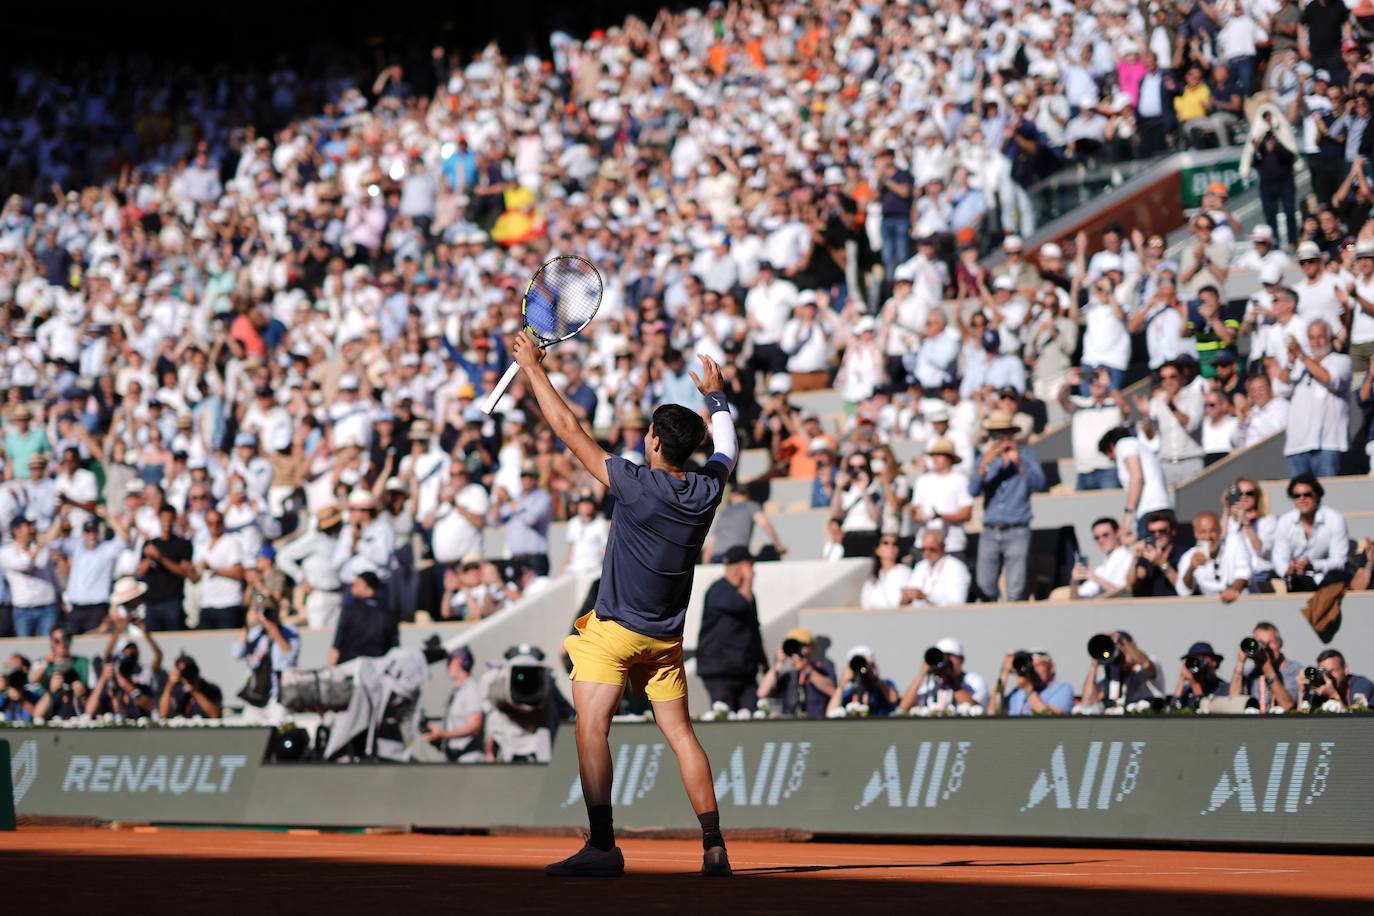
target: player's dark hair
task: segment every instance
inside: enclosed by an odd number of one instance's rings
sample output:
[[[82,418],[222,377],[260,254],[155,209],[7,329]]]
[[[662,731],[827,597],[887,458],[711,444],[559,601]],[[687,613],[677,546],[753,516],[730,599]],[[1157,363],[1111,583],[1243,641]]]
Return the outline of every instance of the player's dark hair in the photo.
[[[684,467],[689,457],[701,445],[706,433],[705,424],[700,415],[684,406],[675,404],[665,404],[658,407],[652,415],[652,425],[660,443],[660,447],[664,460],[675,469]]]

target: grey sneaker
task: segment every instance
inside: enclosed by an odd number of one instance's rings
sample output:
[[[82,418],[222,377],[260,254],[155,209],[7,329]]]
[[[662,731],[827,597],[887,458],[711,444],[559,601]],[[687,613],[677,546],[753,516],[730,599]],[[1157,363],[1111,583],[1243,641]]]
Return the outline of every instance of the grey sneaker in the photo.
[[[546,874],[550,876],[565,877],[619,877],[624,875],[624,861],[622,852],[617,846],[608,851],[599,850],[588,843],[577,853],[566,859],[546,867]]]
[[[732,872],[725,847],[713,847],[705,852],[703,862],[702,875],[709,876],[731,876]]]

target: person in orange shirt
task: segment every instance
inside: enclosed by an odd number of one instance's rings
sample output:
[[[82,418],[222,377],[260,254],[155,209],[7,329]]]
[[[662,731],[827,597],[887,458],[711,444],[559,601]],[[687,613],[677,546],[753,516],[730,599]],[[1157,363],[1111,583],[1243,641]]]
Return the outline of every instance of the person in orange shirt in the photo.
[[[229,334],[231,340],[236,341],[241,345],[245,356],[263,358],[267,357],[267,348],[260,331],[267,324],[266,317],[258,308],[250,306],[241,309],[230,325]]]
[[[792,434],[782,442],[782,450],[788,461],[788,477],[792,479],[810,479],[816,476],[816,462],[814,453],[820,450],[812,447],[816,440],[824,440],[830,452],[834,453],[837,444],[835,438],[824,431],[817,416],[813,414],[806,414],[797,422],[793,414],[786,418]]]

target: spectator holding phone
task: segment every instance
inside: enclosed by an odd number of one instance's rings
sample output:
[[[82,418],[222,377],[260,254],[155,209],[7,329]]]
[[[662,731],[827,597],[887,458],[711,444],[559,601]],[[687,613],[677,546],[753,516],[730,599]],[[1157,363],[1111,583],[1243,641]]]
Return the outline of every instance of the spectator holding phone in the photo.
[[[1196,543],[1179,558],[1177,590],[1180,596],[1195,595],[1218,596],[1222,602],[1228,604],[1237,600],[1248,588],[1252,573],[1249,563],[1249,551],[1240,538],[1223,539],[1217,514],[1205,510],[1193,519],[1193,532]]]
[[[1144,519],[1146,534],[1134,547],[1135,562],[1130,568],[1126,584],[1135,597],[1161,597],[1177,595],[1180,581],[1179,562],[1184,552],[1177,542],[1175,521],[1172,511],[1162,510],[1150,514]]]

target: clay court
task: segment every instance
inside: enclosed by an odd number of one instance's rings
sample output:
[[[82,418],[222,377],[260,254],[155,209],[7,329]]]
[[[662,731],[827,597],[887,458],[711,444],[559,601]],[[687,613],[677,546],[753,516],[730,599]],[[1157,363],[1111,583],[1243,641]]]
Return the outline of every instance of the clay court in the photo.
[[[1284,912],[1310,902],[1342,902],[1363,913],[1374,909],[1374,883],[1368,857],[1237,852],[740,841],[731,844],[735,879],[710,881],[693,874],[701,862],[698,842],[622,838],[630,874],[619,880],[546,879],[541,867],[575,849],[578,839],[546,836],[379,835],[213,830],[28,827],[0,836],[7,905],[63,903],[68,911],[114,905],[118,911],[185,909],[201,912],[250,912],[257,906],[325,912],[476,911],[608,912],[718,913],[873,912],[969,912],[1010,905],[1020,913],[1109,912],[1113,913]]]

